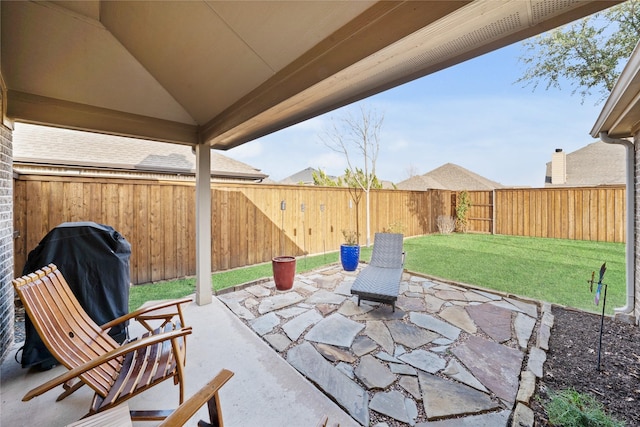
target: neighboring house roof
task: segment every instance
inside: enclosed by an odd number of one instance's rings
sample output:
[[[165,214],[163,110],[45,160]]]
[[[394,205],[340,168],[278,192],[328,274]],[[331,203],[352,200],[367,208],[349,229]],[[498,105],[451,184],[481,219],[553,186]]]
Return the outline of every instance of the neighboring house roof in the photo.
[[[418,175],[412,177],[397,184],[398,189],[404,190],[415,191],[423,191],[429,189],[445,189],[443,185],[432,178],[428,176],[424,175]]]
[[[502,184],[496,182],[483,177],[460,166],[451,163],[447,163],[437,168],[420,176],[415,176],[408,179],[397,184],[397,189],[408,190],[414,190],[442,189],[456,191],[490,190],[498,188],[504,188]]]
[[[16,123],[13,138],[14,170],[24,173],[45,170],[60,173],[82,170],[112,176],[118,173],[130,176],[147,177],[151,174],[182,176],[195,176],[195,155],[190,146],[159,142],[35,125]],[[213,178],[224,180],[260,181],[268,176],[257,169],[211,150],[211,173]]]
[[[566,178],[565,183],[551,184],[552,161],[546,164],[545,186],[584,186],[607,185],[618,185],[626,183],[625,168],[625,150],[624,146],[616,144],[610,144],[600,141],[596,141],[582,148],[570,153],[566,154]]]
[[[307,167],[309,168],[304,169],[281,180],[279,183],[283,184],[296,185],[300,184],[307,185],[314,185],[313,174],[318,172],[318,170],[311,167]],[[333,176],[329,178],[334,178]]]
[[[383,180],[380,181],[381,187],[383,189],[395,189],[397,188],[395,184],[391,181]]]

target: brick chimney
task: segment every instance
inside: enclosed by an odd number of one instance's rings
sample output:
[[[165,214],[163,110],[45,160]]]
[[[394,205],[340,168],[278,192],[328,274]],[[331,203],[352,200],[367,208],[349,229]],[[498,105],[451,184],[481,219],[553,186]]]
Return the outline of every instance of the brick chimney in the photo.
[[[551,168],[551,184],[557,185],[560,184],[566,184],[566,155],[561,148],[557,148],[552,155]]]

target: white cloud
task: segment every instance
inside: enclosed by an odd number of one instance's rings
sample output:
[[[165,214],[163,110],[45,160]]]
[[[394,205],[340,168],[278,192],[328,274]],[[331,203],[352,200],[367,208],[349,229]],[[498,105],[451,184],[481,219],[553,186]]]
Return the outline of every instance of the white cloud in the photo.
[[[243,161],[254,159],[260,157],[263,153],[264,148],[262,141],[256,140],[244,144],[234,148],[225,152],[220,152],[223,154],[238,160]]]
[[[344,171],[347,165],[344,156],[336,152],[330,151],[319,155],[309,160],[308,166],[324,170],[327,174],[336,176],[341,175]]]

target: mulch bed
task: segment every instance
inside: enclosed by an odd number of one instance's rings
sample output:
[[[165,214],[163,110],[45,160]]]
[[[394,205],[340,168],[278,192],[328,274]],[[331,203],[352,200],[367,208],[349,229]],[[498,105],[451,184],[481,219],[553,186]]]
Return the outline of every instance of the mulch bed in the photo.
[[[553,312],[555,319],[544,369],[544,376],[538,383],[537,394],[532,401],[537,426],[550,426],[542,404],[548,396],[548,390],[559,391],[570,387],[581,393],[589,393],[603,404],[607,413],[630,426],[640,426],[640,328],[635,326],[605,317],[603,332],[601,362],[601,370],[597,371],[598,345],[601,316],[573,309],[554,307]]]

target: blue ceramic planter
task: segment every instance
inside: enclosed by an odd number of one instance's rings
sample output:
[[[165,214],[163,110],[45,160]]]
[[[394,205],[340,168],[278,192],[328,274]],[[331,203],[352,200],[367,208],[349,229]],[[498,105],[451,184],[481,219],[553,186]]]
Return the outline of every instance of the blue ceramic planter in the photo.
[[[345,271],[355,271],[357,268],[359,260],[360,248],[358,245],[346,245],[342,244],[340,248],[340,257],[342,266]]]

